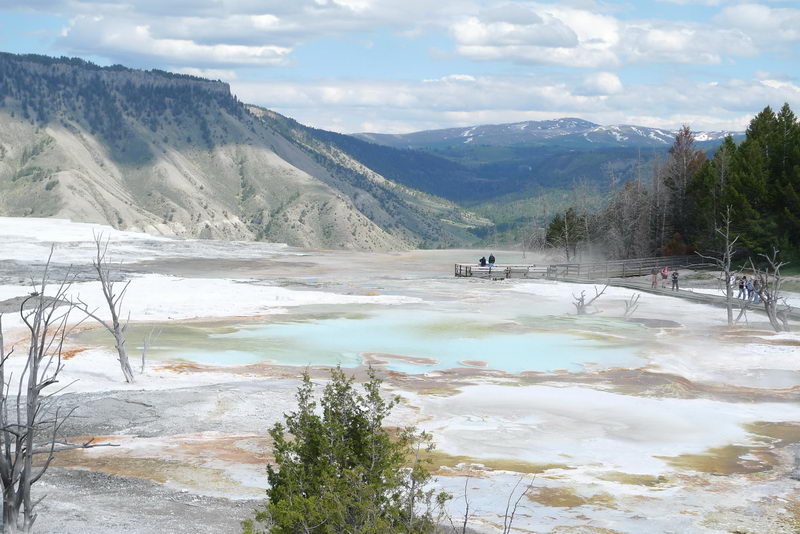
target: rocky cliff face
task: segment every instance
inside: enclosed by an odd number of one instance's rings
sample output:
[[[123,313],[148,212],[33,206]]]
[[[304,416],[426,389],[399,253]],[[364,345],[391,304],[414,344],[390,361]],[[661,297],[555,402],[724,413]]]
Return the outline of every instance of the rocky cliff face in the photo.
[[[238,103],[224,83],[157,71],[138,71],[117,67],[102,68],[79,60],[1,54],[0,59],[0,216],[56,216],[167,235],[238,240],[261,239],[311,247],[381,250],[421,246],[457,245],[471,240],[470,228],[484,223],[450,203],[395,184],[367,168],[347,154],[311,136],[292,120]]]

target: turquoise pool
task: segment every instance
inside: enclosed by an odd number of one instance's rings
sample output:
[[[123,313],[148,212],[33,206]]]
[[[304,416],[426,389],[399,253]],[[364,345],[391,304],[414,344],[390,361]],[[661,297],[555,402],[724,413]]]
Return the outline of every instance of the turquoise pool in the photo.
[[[479,320],[473,315],[402,309],[395,309],[363,314],[302,316],[283,318],[257,324],[191,325],[166,326],[151,350],[152,358],[177,359],[209,365],[240,365],[268,361],[283,365],[305,366],[310,365],[356,367],[368,363],[396,371],[413,374],[459,367],[477,367],[515,373],[523,371],[578,371],[587,368],[631,367],[642,364],[638,343],[627,338],[613,338],[591,330],[580,333],[538,328],[524,322]],[[134,327],[130,334],[130,346],[141,345],[141,338],[150,327]],[[95,332],[82,335],[88,341],[101,333]]]

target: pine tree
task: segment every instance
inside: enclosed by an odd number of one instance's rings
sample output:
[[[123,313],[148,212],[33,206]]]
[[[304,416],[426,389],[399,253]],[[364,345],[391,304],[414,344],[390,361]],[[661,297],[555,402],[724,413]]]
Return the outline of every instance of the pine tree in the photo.
[[[435,514],[449,497],[427,488],[431,476],[421,455],[431,448],[429,436],[418,433],[411,427],[394,436],[382,426],[398,400],[385,401],[380,394],[380,382],[371,371],[362,394],[338,367],[331,374],[331,382],[325,386],[321,399],[317,403],[309,376],[305,372],[297,393],[298,410],[285,416],[285,422],[276,424],[271,430],[275,463],[267,468],[269,486],[267,505],[257,511],[255,521],[245,521],[243,525],[245,534],[265,533],[282,534],[306,533],[331,534],[346,532],[369,534],[394,533],[419,534],[434,532],[437,521]]]

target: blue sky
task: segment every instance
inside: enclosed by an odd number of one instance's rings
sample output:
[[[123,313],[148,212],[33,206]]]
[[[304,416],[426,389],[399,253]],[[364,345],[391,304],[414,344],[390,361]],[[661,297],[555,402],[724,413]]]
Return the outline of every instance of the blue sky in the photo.
[[[173,1],[29,0],[25,2],[0,0],[0,51],[77,56],[102,64],[118,63],[137,68],[157,68],[223,79],[243,101],[269,107],[310,125],[347,132],[362,131],[401,132],[440,127],[574,116],[605,124],[622,123],[674,128],[686,123],[698,130],[742,130],[755,112],[767,105],[778,107],[786,102],[800,112],[800,1],[760,0],[632,0],[539,2],[504,0],[184,0]]]

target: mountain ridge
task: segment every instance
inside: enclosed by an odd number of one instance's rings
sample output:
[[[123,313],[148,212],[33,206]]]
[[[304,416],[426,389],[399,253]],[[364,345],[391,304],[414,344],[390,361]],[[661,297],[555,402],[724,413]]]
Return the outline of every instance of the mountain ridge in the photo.
[[[617,125],[601,125],[580,118],[564,117],[557,119],[481,125],[418,131],[404,134],[357,133],[351,135],[364,140],[397,148],[428,149],[470,144],[494,146],[513,146],[522,145],[578,147],[582,143],[587,149],[593,146],[616,147],[670,147],[678,130],[621,124]],[[695,140],[699,143],[720,142],[726,135],[743,136],[745,132],[721,131],[696,132]]]

